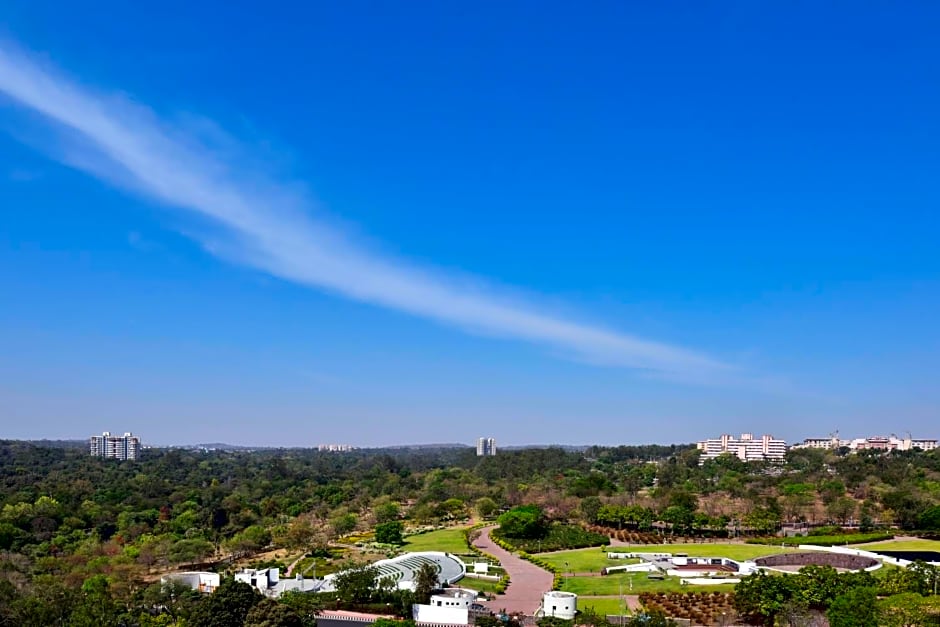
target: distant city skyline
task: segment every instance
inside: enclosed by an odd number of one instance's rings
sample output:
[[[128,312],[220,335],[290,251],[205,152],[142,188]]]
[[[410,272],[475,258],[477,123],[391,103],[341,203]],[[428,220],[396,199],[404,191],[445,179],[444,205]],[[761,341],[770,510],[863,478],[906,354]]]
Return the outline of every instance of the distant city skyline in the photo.
[[[722,433],[771,433],[792,443],[842,428],[875,435],[883,424],[927,438],[940,419],[940,222],[936,148],[940,143],[940,84],[935,80],[940,6],[924,5],[903,14],[892,7],[598,3],[578,12],[563,3],[442,5],[232,7],[211,0],[189,8],[186,21],[170,6],[147,8],[106,0],[95,13],[76,6],[10,0],[0,11],[0,407],[6,438],[84,438],[104,424],[121,425],[155,443],[224,442],[257,446],[471,442],[485,432],[504,445],[695,442]]]

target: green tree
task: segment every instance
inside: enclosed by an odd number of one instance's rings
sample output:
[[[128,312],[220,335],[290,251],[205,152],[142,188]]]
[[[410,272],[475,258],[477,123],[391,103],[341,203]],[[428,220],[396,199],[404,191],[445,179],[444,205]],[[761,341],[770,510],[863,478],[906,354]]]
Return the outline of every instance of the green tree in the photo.
[[[842,496],[830,502],[827,506],[827,514],[833,519],[845,524],[855,513],[857,505],[854,499],[846,496]]]
[[[766,507],[759,507],[754,509],[743,517],[744,526],[762,534],[771,533],[780,527],[780,515]]]
[[[875,588],[863,587],[858,587],[851,589],[833,600],[826,614],[830,627],[870,627],[878,625],[877,594]]]
[[[436,566],[429,562],[424,562],[416,572],[415,585],[415,594],[416,602],[420,604],[428,604],[433,591],[439,587],[438,572]]]
[[[526,505],[517,507],[499,516],[498,521],[500,534],[510,538],[519,538],[530,539],[544,537],[548,530],[548,524],[540,507],[533,505]]]
[[[590,523],[596,523],[598,514],[603,504],[598,496],[589,496],[582,499],[579,505],[579,509],[584,520]]]
[[[252,554],[258,552],[271,543],[271,535],[269,531],[260,525],[252,525],[238,533],[225,543],[227,549],[237,556],[243,556]]]
[[[938,567],[923,561],[917,560],[910,565],[906,570],[910,577],[911,585],[909,591],[924,595],[932,594],[937,589],[940,582],[940,567]]]
[[[315,627],[317,615],[322,611],[319,595],[292,590],[284,593],[278,598],[279,602],[291,608],[300,618],[303,627]]]
[[[186,584],[180,581],[170,580],[165,583],[157,582],[145,589],[143,593],[143,602],[145,607],[150,608],[157,607],[162,608],[163,613],[174,619],[180,619],[188,617],[196,605],[202,601],[202,594],[193,590]]]
[[[465,513],[465,505],[464,501],[458,498],[450,498],[440,503],[439,508],[444,517],[453,519],[462,517]]]
[[[111,596],[107,578],[103,575],[97,575],[85,581],[82,587],[80,599],[70,616],[68,623],[69,627],[116,627],[119,623],[119,610]]]
[[[920,515],[919,522],[919,526],[921,529],[935,531],[940,531],[940,504],[927,509]]]
[[[773,625],[778,614],[788,605],[795,595],[796,589],[794,578],[769,575],[761,571],[744,578],[735,587],[734,603],[737,611],[750,620],[761,625]]]
[[[928,612],[925,600],[922,596],[914,593],[903,593],[879,600],[877,604],[879,625],[883,627],[919,627],[928,625]]]
[[[477,512],[480,517],[485,519],[490,517],[497,511],[498,507],[497,503],[491,497],[482,497],[477,500],[475,505]]]
[[[263,599],[247,613],[243,627],[305,627],[301,617],[289,606],[271,599]]]
[[[220,586],[211,594],[203,598],[201,602],[193,609],[188,622],[188,627],[243,627],[246,618],[253,607],[263,600],[261,595],[248,584],[227,578],[221,582]]]
[[[173,544],[168,553],[168,557],[171,563],[178,564],[188,564],[200,562],[214,552],[215,546],[210,542],[201,538],[193,538],[180,540]]]
[[[352,532],[356,527],[358,522],[358,518],[354,513],[346,512],[339,512],[330,519],[330,524],[338,537]]]
[[[385,523],[398,520],[401,514],[399,505],[386,497],[377,500],[373,507],[373,515],[377,523]]]
[[[391,522],[382,523],[376,526],[375,531],[375,539],[378,543],[399,545],[403,544],[402,534],[405,525],[400,521],[389,521]]]
[[[338,573],[334,579],[334,584],[337,598],[342,601],[350,603],[367,603],[372,600],[378,589],[379,572],[376,567],[366,564],[355,564]]]
[[[813,609],[826,609],[834,599],[846,590],[846,578],[842,576],[831,566],[820,566],[812,565],[801,568],[798,576],[793,578],[797,591],[796,593],[802,603]]]

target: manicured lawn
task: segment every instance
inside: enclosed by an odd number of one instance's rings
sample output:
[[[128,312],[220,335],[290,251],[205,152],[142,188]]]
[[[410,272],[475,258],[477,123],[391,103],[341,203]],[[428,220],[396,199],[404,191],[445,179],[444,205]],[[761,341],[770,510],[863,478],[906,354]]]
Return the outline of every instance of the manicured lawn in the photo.
[[[439,551],[455,553],[467,553],[468,551],[463,532],[464,527],[454,527],[406,537],[402,551]]]
[[[599,577],[579,577],[565,578],[560,589],[582,595],[617,595],[621,593],[625,594],[637,594],[644,591],[655,592],[675,592],[695,590],[704,590],[727,591],[733,590],[733,584],[725,584],[713,586],[682,586],[678,577],[667,577],[662,580],[648,579],[647,573],[633,573],[632,591],[630,585],[630,573],[625,573]]]
[[[622,606],[624,615],[631,614],[624,601],[621,607],[621,600],[617,598],[601,598],[579,597],[577,601],[577,606],[579,610],[592,609],[599,614],[604,615],[620,615]]]
[[[591,572],[599,572],[603,567],[630,563],[629,560],[611,560],[607,558],[607,552],[596,547],[538,555],[539,559],[549,563],[561,570],[578,573]],[[568,566],[564,565],[567,561]]]
[[[690,556],[697,557],[725,557],[736,560],[747,560],[768,555],[783,553],[800,552],[794,547],[785,547],[766,545],[752,545],[739,543],[725,544],[704,544],[645,545],[640,545],[629,547],[615,547],[615,551],[622,552],[685,553]]]
[[[613,552],[686,553],[691,556],[712,557],[725,557],[737,560],[745,560],[772,554],[797,551],[794,547],[784,548],[777,546],[738,544],[702,544],[646,545],[637,545],[626,547],[614,547],[608,550]],[[603,567],[632,563],[628,560],[611,560],[606,557],[607,552],[596,548],[578,550],[539,555],[539,558],[566,572],[599,572]],[[564,562],[568,562],[567,568]]]
[[[497,582],[467,577],[465,577],[456,584],[457,587],[475,590],[484,592],[488,594],[495,594]]]
[[[907,551],[936,551],[940,552],[940,541],[919,539],[907,540],[890,541],[875,543],[857,544],[851,546],[864,550],[873,551],[884,550]]]

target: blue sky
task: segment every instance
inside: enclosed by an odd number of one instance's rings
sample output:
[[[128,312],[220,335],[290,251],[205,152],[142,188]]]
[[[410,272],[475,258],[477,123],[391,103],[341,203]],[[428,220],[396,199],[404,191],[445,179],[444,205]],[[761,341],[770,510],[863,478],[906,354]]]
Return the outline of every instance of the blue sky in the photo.
[[[0,8],[0,411],[3,437],[83,437],[102,430],[133,430],[152,443],[212,441],[290,445],[471,441],[486,434],[503,443],[627,443],[689,441],[723,432],[769,432],[792,441],[837,430],[847,436],[897,432],[936,438],[940,408],[940,225],[937,174],[940,163],[940,8],[933,4],[817,3],[592,3],[589,11],[563,3],[310,3],[266,7],[211,3],[102,3],[89,7],[13,1]]]

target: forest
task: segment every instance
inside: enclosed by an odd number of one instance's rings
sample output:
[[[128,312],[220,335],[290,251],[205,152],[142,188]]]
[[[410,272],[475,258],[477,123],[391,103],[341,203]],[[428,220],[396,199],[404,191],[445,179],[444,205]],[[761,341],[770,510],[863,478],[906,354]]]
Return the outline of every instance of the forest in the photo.
[[[595,446],[579,451],[551,448],[519,449],[479,458],[471,448],[360,450],[340,453],[290,449],[233,452],[174,449],[144,449],[140,461],[120,462],[89,457],[84,448],[6,441],[0,445],[0,625],[311,625],[319,602],[297,595],[277,602],[250,597],[231,583],[205,598],[160,584],[160,575],[176,570],[199,569],[230,573],[239,566],[277,561],[277,551],[304,556],[332,555],[337,546],[381,540],[377,550],[396,543],[396,533],[494,518],[521,506],[544,512],[545,532],[558,540],[544,549],[596,544],[595,538],[629,534],[652,544],[678,538],[747,537],[758,543],[787,525],[834,534],[940,533],[940,452],[848,452],[802,449],[790,451],[784,464],[747,463],[727,456],[701,464],[695,446]],[[544,547],[530,542],[523,547],[531,554]],[[240,607],[228,623],[218,617]]]

